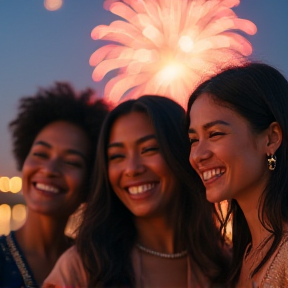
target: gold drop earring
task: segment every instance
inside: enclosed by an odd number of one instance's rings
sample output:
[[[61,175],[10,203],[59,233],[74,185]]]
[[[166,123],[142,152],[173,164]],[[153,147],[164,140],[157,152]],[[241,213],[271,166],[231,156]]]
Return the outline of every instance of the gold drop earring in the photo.
[[[273,171],[274,169],[275,171],[277,159],[276,155],[272,154],[270,155],[269,155],[267,160],[268,162],[268,166],[269,170]]]

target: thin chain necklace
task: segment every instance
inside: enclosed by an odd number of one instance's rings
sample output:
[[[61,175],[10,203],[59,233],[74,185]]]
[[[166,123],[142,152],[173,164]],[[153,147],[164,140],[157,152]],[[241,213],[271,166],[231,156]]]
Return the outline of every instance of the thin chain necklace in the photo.
[[[138,243],[136,245],[138,249],[149,254],[162,258],[166,258],[171,259],[181,258],[187,255],[187,250],[182,251],[182,252],[170,254],[166,253],[161,253],[147,248],[143,246]]]

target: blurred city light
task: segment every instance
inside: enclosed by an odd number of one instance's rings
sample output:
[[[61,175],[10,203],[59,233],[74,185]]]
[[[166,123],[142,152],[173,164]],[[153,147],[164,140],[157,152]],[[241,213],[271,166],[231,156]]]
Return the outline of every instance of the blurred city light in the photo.
[[[20,228],[25,222],[26,221],[27,213],[26,206],[22,204],[17,204],[12,207],[12,210],[11,207],[7,204],[4,204],[0,205],[0,235],[7,235],[9,234],[11,230],[16,230]]]
[[[45,0],[44,2],[44,6],[47,10],[51,11],[55,11],[61,8],[63,4],[63,0]]]
[[[17,192],[21,191],[22,187],[22,179],[19,177],[14,177],[12,178],[11,178],[9,182],[10,190],[13,193],[19,193]]]
[[[10,179],[7,177],[1,177],[0,180],[0,189],[2,192],[6,192],[10,191]]]
[[[25,221],[26,217],[26,206],[22,204],[18,204],[14,206],[13,205],[12,212],[12,217],[13,221],[20,222],[21,222]]]
[[[10,231],[10,224],[11,214],[11,210],[10,206],[6,204],[2,204],[1,206],[0,204],[0,235],[5,234],[3,235],[8,235]]]
[[[25,222],[26,221],[27,213],[26,206],[22,204],[16,204],[18,205],[14,205],[12,209],[12,215],[10,223],[10,231],[19,229]]]
[[[19,177],[12,177],[10,180],[8,177],[4,176],[5,177],[0,177],[0,191],[5,192],[9,192],[9,191],[13,193],[17,193],[21,191],[22,187],[22,179]]]

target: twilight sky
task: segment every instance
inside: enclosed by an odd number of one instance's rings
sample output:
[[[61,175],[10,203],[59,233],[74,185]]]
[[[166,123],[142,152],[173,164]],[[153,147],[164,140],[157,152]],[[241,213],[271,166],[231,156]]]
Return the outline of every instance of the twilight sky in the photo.
[[[90,87],[97,91],[98,95],[102,95],[105,82],[95,84],[91,77],[93,69],[88,63],[90,55],[103,43],[91,40],[90,33],[94,27],[101,24],[107,24],[116,19],[114,15],[102,8],[103,0],[64,0],[64,4],[60,10],[51,12],[44,9],[43,0],[0,0],[0,148],[0,176],[12,177],[20,174],[15,170],[15,163],[11,153],[10,136],[8,132],[7,125],[15,116],[19,98],[34,94],[39,87],[48,87],[55,81],[68,81],[78,90]],[[234,9],[238,16],[252,21],[259,27],[256,35],[248,37],[253,46],[254,52],[250,58],[268,63],[276,67],[288,77],[288,0],[242,0],[240,6]]]

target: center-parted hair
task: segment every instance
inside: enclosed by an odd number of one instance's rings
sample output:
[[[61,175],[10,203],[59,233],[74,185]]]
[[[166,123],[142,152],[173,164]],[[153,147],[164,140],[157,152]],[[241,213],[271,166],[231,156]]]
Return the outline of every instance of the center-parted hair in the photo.
[[[111,128],[117,119],[132,112],[142,112],[148,116],[155,130],[155,135],[159,145],[160,152],[178,181],[180,187],[179,191],[174,192],[180,194],[176,202],[175,225],[175,233],[178,241],[187,248],[188,254],[205,275],[213,282],[223,282],[227,261],[226,255],[222,254],[220,233],[215,226],[214,205],[206,201],[204,187],[200,179],[189,163],[189,153],[190,149],[188,135],[185,128],[185,111],[181,106],[168,98],[157,96],[143,96],[135,100],[130,100],[122,103],[110,112],[103,125],[97,152],[94,175],[94,184],[88,201],[88,205],[84,215],[84,219],[79,231],[77,246],[78,251],[88,272],[89,287],[135,287],[135,278],[131,256],[132,250],[136,243],[137,231],[133,220],[134,216],[124,205],[115,194],[110,184],[108,176],[108,162],[107,149]]]

